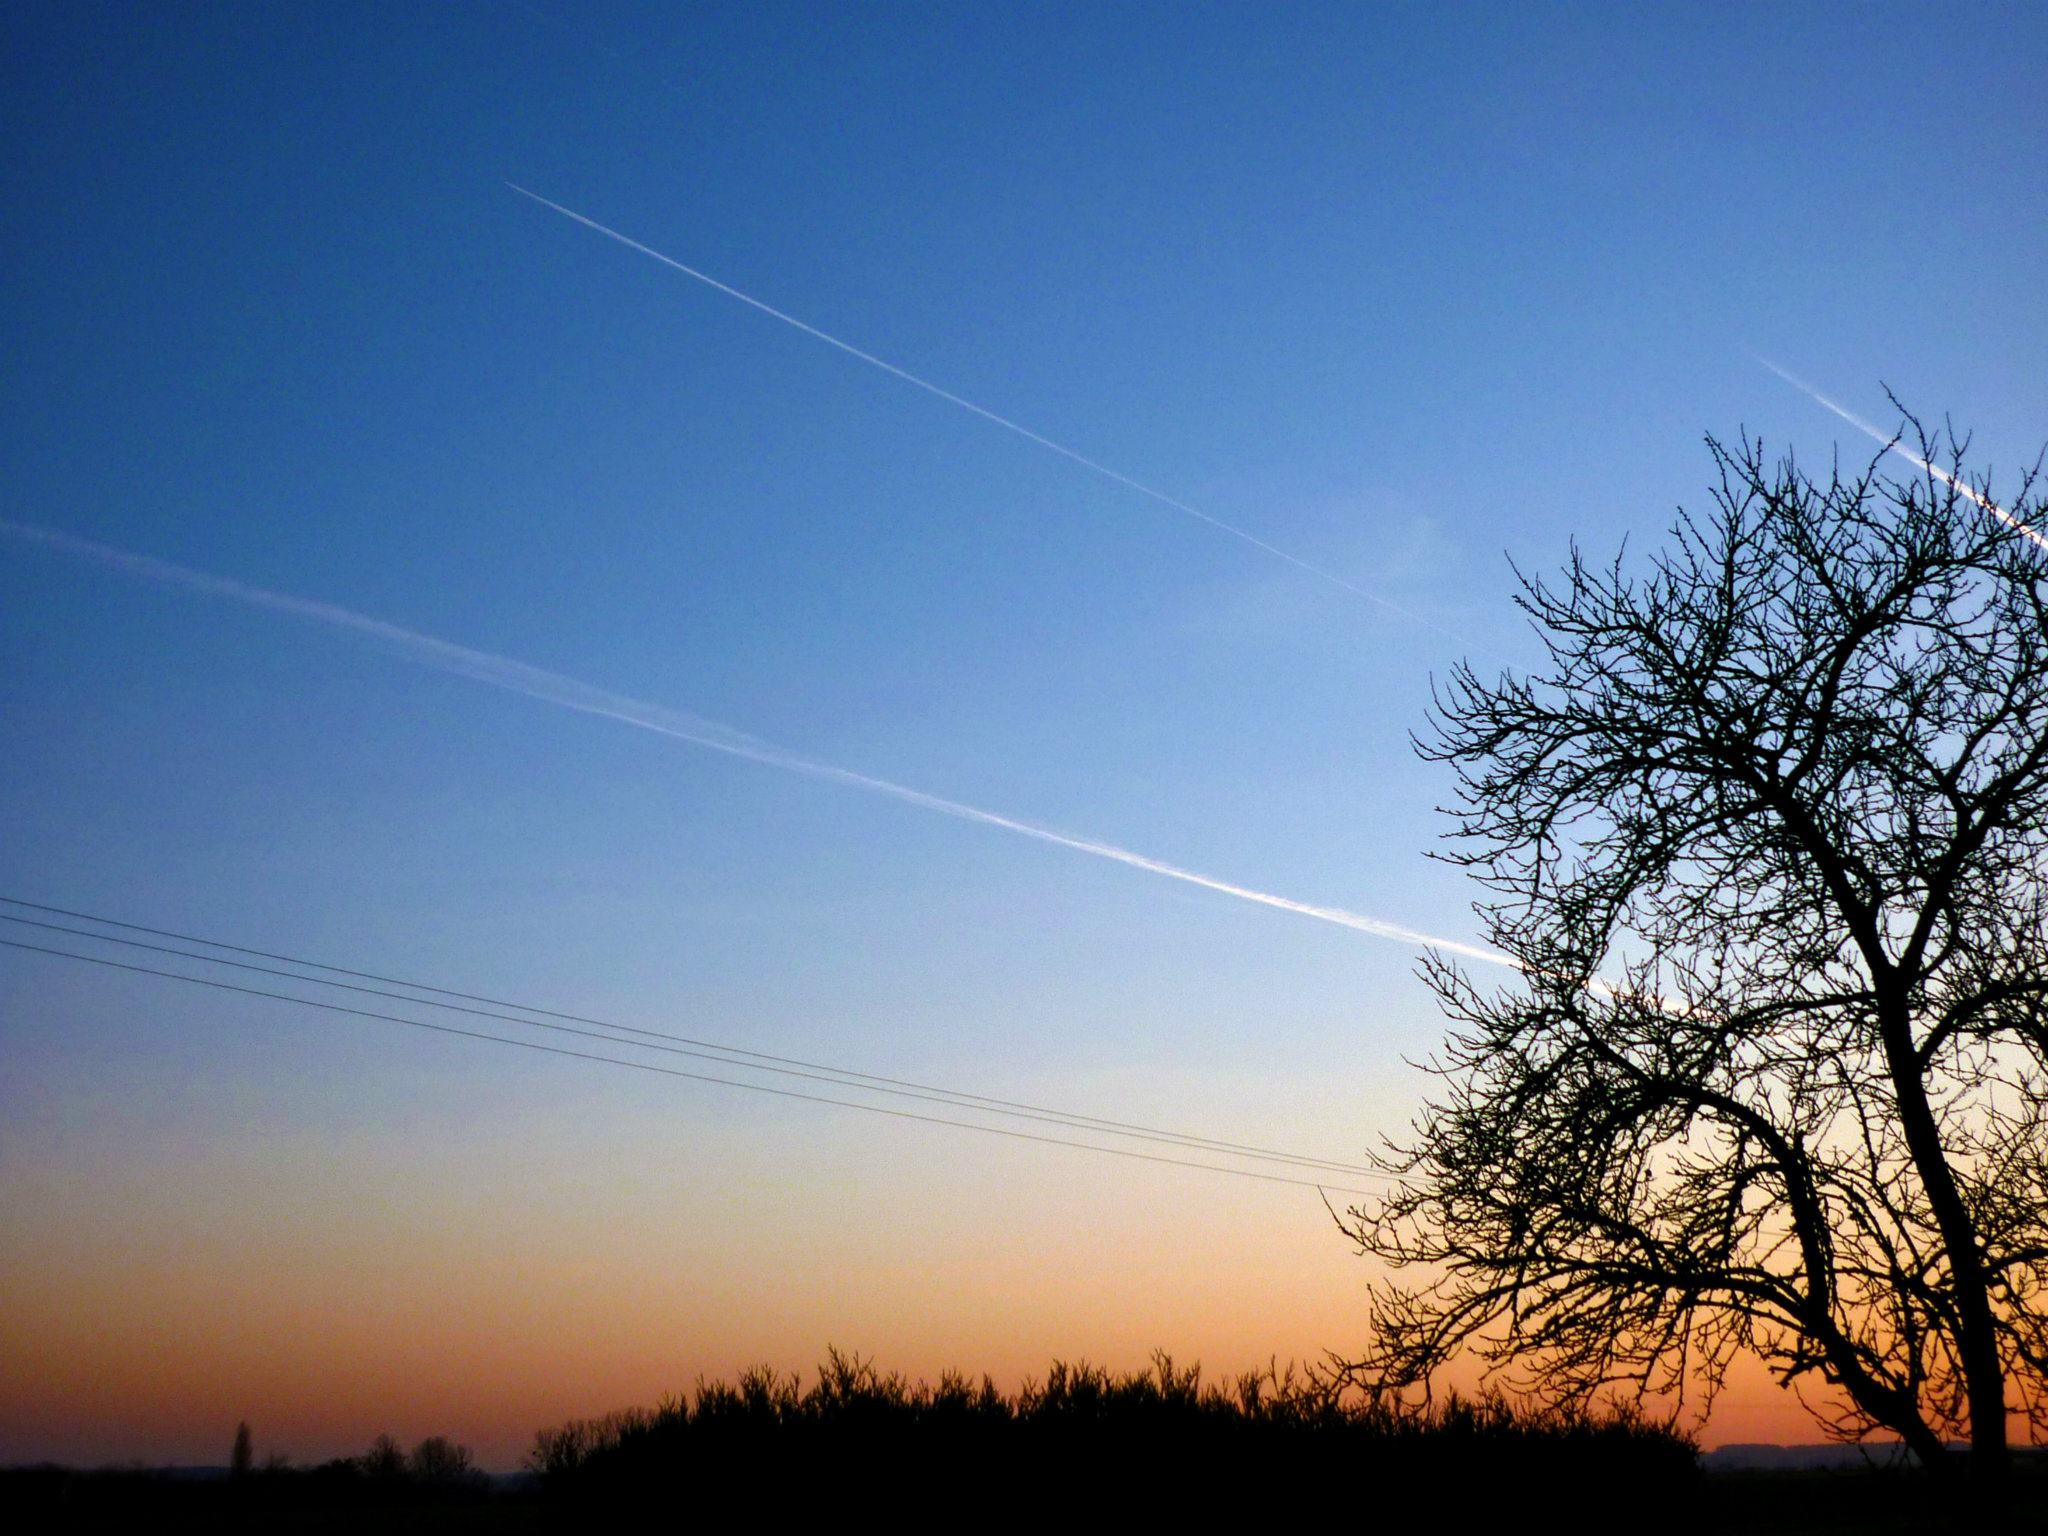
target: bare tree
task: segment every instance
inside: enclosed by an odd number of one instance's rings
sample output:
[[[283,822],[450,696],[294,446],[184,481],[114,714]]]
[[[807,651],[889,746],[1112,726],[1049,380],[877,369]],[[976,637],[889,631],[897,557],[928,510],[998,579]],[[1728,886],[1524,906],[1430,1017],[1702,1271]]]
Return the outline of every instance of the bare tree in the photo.
[[[458,1483],[471,1480],[475,1471],[470,1450],[440,1435],[422,1440],[414,1449],[408,1462],[411,1475],[418,1480],[435,1483]]]
[[[403,1477],[408,1469],[405,1452],[396,1439],[387,1433],[378,1435],[359,1462],[366,1476],[383,1479],[395,1479]]]
[[[2005,1479],[2009,1412],[2048,1429],[2048,910],[2048,550],[2030,528],[2048,520],[2031,473],[2001,509],[1985,480],[1965,480],[1966,443],[1935,444],[1912,423],[1924,459],[1953,466],[1901,482],[1870,469],[1818,483],[1749,442],[1709,445],[1721,475],[1710,515],[1679,514],[1670,546],[1639,572],[1572,556],[1558,579],[1521,578],[1520,602],[1549,648],[1538,675],[1486,681],[1467,663],[1439,689],[1422,755],[1457,769],[1450,852],[1490,893],[1477,910],[1521,979],[1492,991],[1442,955],[1423,966],[1453,1024],[1431,1097],[1406,1143],[1389,1147],[1390,1193],[1349,1210],[1340,1224],[1391,1276],[1372,1287],[1370,1344],[1352,1369],[1381,1388],[1413,1389],[1462,1349],[1535,1390],[1581,1398],[1602,1390],[1714,1395],[1737,1353],[1754,1352],[1794,1388],[1816,1377],[1834,1390],[1801,1398],[1841,1438],[1893,1431],[1931,1466],[1959,1434],[1987,1486]]]

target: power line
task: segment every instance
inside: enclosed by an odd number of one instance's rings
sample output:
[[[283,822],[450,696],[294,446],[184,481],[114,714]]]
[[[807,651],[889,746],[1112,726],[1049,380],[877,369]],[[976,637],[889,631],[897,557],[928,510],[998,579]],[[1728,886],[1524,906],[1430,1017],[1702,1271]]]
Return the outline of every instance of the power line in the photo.
[[[543,1020],[560,1020],[696,1049],[672,1051],[668,1047],[618,1039],[616,1043],[852,1087],[1123,1136],[1354,1176],[1385,1177],[1369,1166],[1098,1117],[761,1052],[690,1036],[641,1028],[250,947],[0,894],[0,903],[287,964],[517,1011],[521,1017],[266,968],[0,913],[0,920],[295,980],[544,1029],[560,1028]],[[604,1039],[613,1037],[571,1028],[562,1032]]]
[[[54,907],[0,895],[0,900],[85,920],[282,961],[493,1004],[659,1040],[673,1040],[702,1050],[679,1050],[551,1024],[534,1019],[313,977],[0,913],[0,920],[298,981],[571,1034],[763,1071],[1001,1114],[1257,1159],[1354,1175],[1379,1176],[1378,1170],[1352,1163],[1314,1157],[1000,1099],[747,1050],[743,1048],[547,1010],[307,960]],[[778,1062],[783,1066],[760,1065],[756,1062]]]
[[[1318,1181],[1182,1159],[1125,1148],[1110,1147],[747,1082],[357,1008],[39,945],[0,938],[1,946],[164,979],[356,1017],[388,1022],[448,1035],[807,1102],[842,1107],[895,1118],[960,1129],[1253,1180],[1315,1189],[1321,1192],[1371,1196],[1374,1192],[1324,1184]]]
[[[1079,1129],[1090,1128],[1081,1119],[1056,1110],[988,1109],[945,1090],[920,1091],[864,1084],[829,1068],[813,1071],[754,1063],[704,1050],[620,1038],[615,1034],[407,995],[402,993],[308,976],[293,972],[2,913],[1,921],[285,979],[519,1024],[524,1026],[774,1074],[847,1087]],[[1277,1152],[1239,1152],[1234,1156],[1349,1175],[1375,1173],[1364,1166]],[[1228,1150],[1224,1145],[1175,1133],[1132,1128],[1107,1133],[1201,1150]]]
[[[372,638],[418,664],[583,714],[593,715],[745,761],[881,797],[980,826],[989,827],[1265,907],[1406,944],[1418,945],[1513,969],[1522,969],[1511,957],[1479,945],[1434,935],[1363,913],[1297,899],[1220,878],[1110,842],[1084,836],[776,747],[715,721],[628,696],[507,657],[484,652],[327,602],[256,586],[62,532],[0,517],[0,535],[97,562],[135,577]]]

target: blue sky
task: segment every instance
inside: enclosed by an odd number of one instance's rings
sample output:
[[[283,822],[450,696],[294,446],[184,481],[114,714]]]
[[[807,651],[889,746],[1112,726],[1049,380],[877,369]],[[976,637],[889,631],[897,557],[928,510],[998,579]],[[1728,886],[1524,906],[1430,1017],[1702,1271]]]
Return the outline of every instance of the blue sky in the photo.
[[[2040,450],[2047,421],[2048,24],[2037,7],[577,7],[17,8],[5,20],[4,514],[368,615],[723,721],[799,752],[1284,894],[1469,939],[1468,888],[1425,857],[1446,785],[1406,744],[1457,645],[900,383],[514,195],[511,178],[1422,615],[1492,662],[1528,659],[1506,565],[1656,541],[1674,505],[1704,500],[1703,432],[1757,431],[1814,459],[1872,448],[1757,364],[1761,352],[1883,421],[1882,380],[2010,471]],[[1438,1025],[1402,947],[477,687],[326,631],[0,540],[0,890],[844,1063],[1353,1157],[1402,1120]],[[1072,1156],[597,1074],[199,997],[0,955],[0,1183],[14,1238],[51,1248],[165,1209],[276,1134],[424,1157],[688,1162],[704,1251],[744,1276],[758,1238],[718,1242],[736,1205],[936,1266],[958,1246],[907,1213],[970,1208],[992,1179],[1021,1233],[1111,1231],[1178,1201],[1161,1275],[1269,1220],[1302,1232],[1292,1317],[1341,1318],[1355,1274],[1312,1197],[1222,1201]],[[788,1325],[802,1349],[882,1315],[819,1302]],[[1054,1273],[1032,1343],[1094,1334]],[[1001,1308],[960,1302],[957,1338],[983,1337]],[[105,1150],[178,1176],[123,1185]],[[819,1190],[854,1179],[866,1214]]]

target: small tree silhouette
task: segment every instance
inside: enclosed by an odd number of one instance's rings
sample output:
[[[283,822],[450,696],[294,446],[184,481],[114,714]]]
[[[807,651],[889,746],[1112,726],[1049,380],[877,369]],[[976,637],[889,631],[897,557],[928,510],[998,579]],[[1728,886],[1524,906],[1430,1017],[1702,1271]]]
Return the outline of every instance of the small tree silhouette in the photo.
[[[407,1469],[406,1455],[398,1442],[388,1434],[380,1434],[362,1458],[362,1469],[366,1475],[377,1478],[398,1478],[403,1476]]]
[[[231,1476],[244,1477],[251,1471],[253,1462],[253,1440],[250,1426],[246,1420],[238,1424],[233,1443],[230,1467]]]
[[[454,1483],[467,1481],[473,1474],[472,1456],[468,1448],[441,1436],[434,1436],[421,1441],[411,1453],[410,1470],[414,1478],[429,1483]]]

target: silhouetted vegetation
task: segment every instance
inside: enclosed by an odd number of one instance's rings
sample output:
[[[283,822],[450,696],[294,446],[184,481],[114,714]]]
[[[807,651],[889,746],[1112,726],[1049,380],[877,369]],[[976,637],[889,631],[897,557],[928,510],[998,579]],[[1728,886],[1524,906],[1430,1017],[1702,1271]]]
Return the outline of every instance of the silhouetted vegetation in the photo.
[[[1362,1399],[1321,1374],[1268,1370],[1218,1387],[1161,1353],[1148,1371],[1126,1374],[1062,1363],[1012,1395],[957,1374],[917,1383],[833,1351],[808,1388],[794,1375],[754,1369],[734,1383],[699,1383],[694,1395],[543,1431],[529,1461],[550,1501],[665,1505],[684,1498],[748,1499],[825,1508],[857,1487],[897,1508],[907,1499],[972,1515],[1083,1512],[1089,1523],[1114,1516],[1245,1517],[1278,1521],[1395,1499],[1450,1500],[1470,1516],[1536,1500],[1571,1504],[1580,1523],[1606,1524],[1587,1499],[1634,1513],[1656,1508],[1666,1529],[1695,1503],[1699,1476],[1694,1445],[1683,1433],[1626,1408],[1605,1412],[1524,1408],[1497,1394],[1423,1407]]]
[[[1490,1393],[1421,1405],[1363,1395],[1333,1371],[1266,1370],[1218,1385],[1158,1354],[1149,1370],[1126,1374],[1062,1363],[1013,1394],[957,1373],[915,1383],[833,1350],[812,1381],[763,1368],[645,1408],[571,1421],[537,1435],[526,1476],[486,1478],[464,1448],[434,1436],[407,1450],[383,1435],[361,1456],[295,1469],[275,1454],[237,1474],[228,1467],[84,1472],[54,1467],[0,1469],[0,1517],[16,1528],[86,1532],[497,1533],[663,1526],[730,1516],[780,1526],[802,1519],[1004,1528],[1027,1522],[1083,1529],[1177,1521],[1192,1526],[1390,1523],[1451,1531],[1553,1524],[1588,1532],[1902,1533],[1943,1530],[1941,1490],[1918,1468],[1705,1474],[1689,1436],[1632,1408],[1547,1410]],[[2048,1469],[2029,1459],[2019,1469],[2024,1519],[2048,1526]]]

